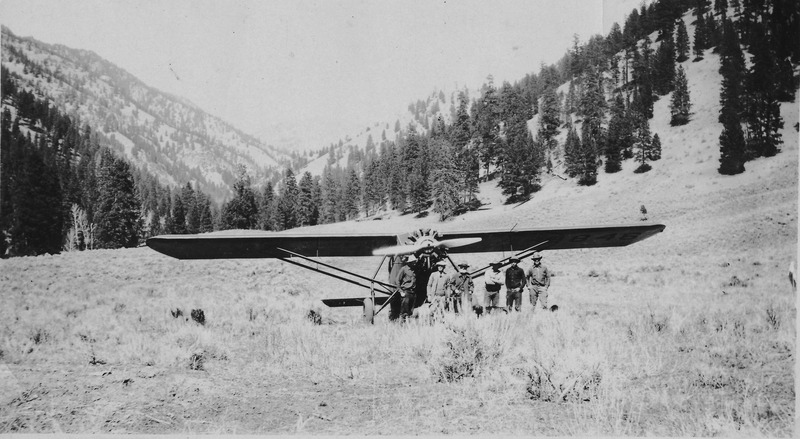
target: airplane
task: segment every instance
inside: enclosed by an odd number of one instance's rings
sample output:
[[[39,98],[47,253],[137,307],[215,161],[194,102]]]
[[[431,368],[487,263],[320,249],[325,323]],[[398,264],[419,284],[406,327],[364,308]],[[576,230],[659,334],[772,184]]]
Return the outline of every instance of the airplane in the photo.
[[[426,302],[427,281],[437,262],[447,260],[456,269],[450,254],[496,252],[510,252],[511,256],[499,261],[502,269],[513,256],[521,260],[537,251],[626,246],[643,240],[662,232],[666,226],[661,224],[629,224],[605,226],[567,227],[448,232],[444,235],[430,228],[422,228],[406,233],[305,234],[288,232],[265,232],[261,234],[200,234],[160,235],[147,239],[147,246],[158,252],[182,260],[213,259],[274,258],[370,290],[370,296],[326,299],[321,300],[327,307],[362,307],[364,321],[371,324],[378,313],[389,305],[389,320],[396,320],[400,315],[400,301],[397,278],[404,256],[415,255],[418,261],[412,268],[417,276],[415,309]],[[314,258],[331,257],[360,257],[383,256],[380,264],[371,277],[342,269]],[[389,282],[376,279],[381,269],[388,260]],[[480,276],[490,265],[486,265],[469,273],[474,278]]]

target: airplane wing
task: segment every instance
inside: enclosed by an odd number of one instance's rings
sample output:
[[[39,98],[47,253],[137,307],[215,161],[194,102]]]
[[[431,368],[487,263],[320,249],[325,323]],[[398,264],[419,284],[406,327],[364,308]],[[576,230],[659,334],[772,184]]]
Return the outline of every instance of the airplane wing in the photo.
[[[180,259],[278,258],[288,256],[282,249],[311,257],[350,256],[372,256],[373,249],[397,244],[397,234],[331,234],[319,235],[272,233],[266,232],[262,234],[233,234],[161,235],[147,239],[147,246],[159,252]]]
[[[625,246],[641,241],[665,230],[665,225],[659,224],[631,224],[629,225],[546,228],[523,229],[507,231],[485,231],[446,233],[443,238],[452,239],[480,237],[481,241],[472,244],[450,249],[448,253],[509,252],[520,251],[539,244],[536,250],[552,250]]]
[[[311,257],[333,257],[372,256],[374,249],[397,245],[397,233],[371,234],[298,234],[266,232],[262,234],[240,234],[163,235],[149,238],[146,244],[151,248],[166,255],[181,259],[278,258],[289,256],[284,250]],[[446,239],[469,238],[482,238],[479,242],[450,249],[449,253],[519,251],[541,243],[538,250],[547,250],[625,246],[650,237],[664,230],[665,226],[658,224],[633,224],[631,225],[523,229],[506,231],[491,230],[485,231],[443,232],[441,237]]]

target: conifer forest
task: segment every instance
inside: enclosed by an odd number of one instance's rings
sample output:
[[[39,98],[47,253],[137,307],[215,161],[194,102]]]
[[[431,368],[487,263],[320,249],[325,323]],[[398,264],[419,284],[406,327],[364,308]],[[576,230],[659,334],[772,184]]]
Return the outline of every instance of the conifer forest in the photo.
[[[583,42],[577,38],[556,64],[546,65],[513,83],[495,84],[490,75],[476,97],[463,90],[454,95],[452,114],[426,113],[429,104],[444,104],[444,94],[408,106],[417,119],[403,128],[397,121],[394,141],[370,136],[364,148],[350,148],[346,165],[338,160],[343,150],[335,144],[319,149],[314,155],[330,157],[321,175],[300,171],[304,162],[295,157],[282,163],[281,169],[265,177],[241,164],[224,199],[215,199],[191,177],[172,185],[117,154],[100,130],[56,104],[53,98],[22,83],[17,74],[2,66],[2,118],[0,174],[0,254],[7,256],[51,254],[63,251],[140,246],[148,237],[163,234],[200,233],[229,229],[279,230],[371,217],[390,209],[411,215],[437,215],[441,221],[481,207],[476,196],[480,181],[495,180],[510,205],[535,197],[544,174],[556,174],[574,184],[591,187],[605,174],[619,173],[623,161],[634,161],[642,174],[657,166],[662,148],[659,133],[650,129],[654,103],[661,98],[669,101],[671,127],[685,125],[692,119],[692,100],[681,61],[702,59],[708,53],[719,54],[722,83],[720,92],[719,174],[733,175],[745,172],[749,160],[781,154],[783,121],[779,109],[780,103],[794,101],[798,84],[796,72],[800,59],[800,13],[797,2],[789,0],[659,0],[632,11],[621,25],[615,23],[607,35],[595,35]],[[691,46],[683,15],[689,11],[696,19]],[[55,66],[36,73],[49,81],[58,79]],[[12,50],[9,56],[19,61],[25,56]]]

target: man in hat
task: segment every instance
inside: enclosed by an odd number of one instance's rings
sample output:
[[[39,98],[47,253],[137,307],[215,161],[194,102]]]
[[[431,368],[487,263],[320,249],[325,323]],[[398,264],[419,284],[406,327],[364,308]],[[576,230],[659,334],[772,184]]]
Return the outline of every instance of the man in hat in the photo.
[[[485,292],[484,305],[487,313],[491,313],[492,310],[499,307],[500,290],[504,282],[503,275],[500,271],[501,263],[499,262],[490,262],[491,270],[486,271],[484,275]]]
[[[402,258],[403,264],[400,270],[397,280],[401,298],[401,305],[400,318],[404,321],[413,315],[413,311],[415,302],[416,275],[411,265],[416,262],[417,258],[413,254]]]
[[[460,270],[450,278],[448,284],[453,307],[455,313],[465,312],[471,308],[471,300],[474,287],[474,283],[468,272],[469,263],[462,263],[458,265]]]
[[[532,306],[532,310],[536,308],[537,300],[540,303],[543,309],[547,309],[548,289],[550,285],[550,273],[546,266],[541,264],[542,256],[539,252],[535,252],[532,256],[533,264],[525,274],[529,284],[529,289],[530,301]]]
[[[436,263],[436,270],[430,275],[427,286],[427,296],[430,303],[431,315],[434,320],[443,319],[445,311],[448,309],[447,300],[447,292],[446,285],[448,280],[445,272],[446,264],[443,260]]]
[[[522,291],[526,284],[526,276],[524,270],[518,266],[519,258],[515,257],[511,257],[509,260],[511,264],[506,270],[505,277],[505,282],[507,290],[507,298],[506,305],[509,312],[512,310],[512,305],[514,311],[520,311],[521,303]]]

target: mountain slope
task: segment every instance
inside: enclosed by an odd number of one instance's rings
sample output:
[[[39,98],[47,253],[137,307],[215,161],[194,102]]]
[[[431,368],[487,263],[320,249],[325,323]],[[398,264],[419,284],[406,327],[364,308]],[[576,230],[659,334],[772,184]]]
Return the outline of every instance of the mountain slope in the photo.
[[[42,43],[32,38],[20,38],[3,26],[2,33],[2,63],[16,79],[18,87],[33,92],[37,97],[48,99],[54,107],[92,127],[115,150],[136,166],[153,174],[163,183],[179,187],[190,181],[218,202],[229,197],[237,165],[244,164],[257,182],[272,177],[290,160],[286,154],[240,131],[219,118],[208,114],[187,100],[161,92],[143,83],[127,72],[89,51]]]
[[[702,61],[688,60],[681,64],[687,73],[692,109],[690,123],[676,127],[670,126],[670,95],[663,96],[654,104],[654,116],[650,121],[651,133],[659,135],[662,145],[662,159],[651,163],[654,169],[641,175],[633,172],[638,164],[631,160],[624,161],[622,171],[614,174],[598,173],[598,184],[588,187],[578,186],[574,179],[563,180],[553,175],[543,175],[542,188],[528,202],[518,205],[505,205],[495,181],[482,183],[480,196],[485,205],[480,211],[466,213],[442,224],[433,215],[420,219],[396,213],[382,216],[383,221],[367,221],[319,226],[314,231],[360,232],[395,231],[399,233],[424,227],[441,230],[478,230],[638,222],[642,216],[640,209],[644,205],[649,220],[668,225],[664,234],[640,244],[655,253],[661,252],[664,245],[673,254],[738,254],[754,252],[784,259],[793,257],[797,251],[798,160],[798,135],[795,124],[799,116],[800,101],[780,105],[784,125],[781,134],[784,142],[778,156],[746,162],[746,173],[734,176],[719,175],[719,136],[723,127],[718,121],[721,78],[719,71],[719,56],[707,50]],[[535,126],[536,118],[529,124]]]

